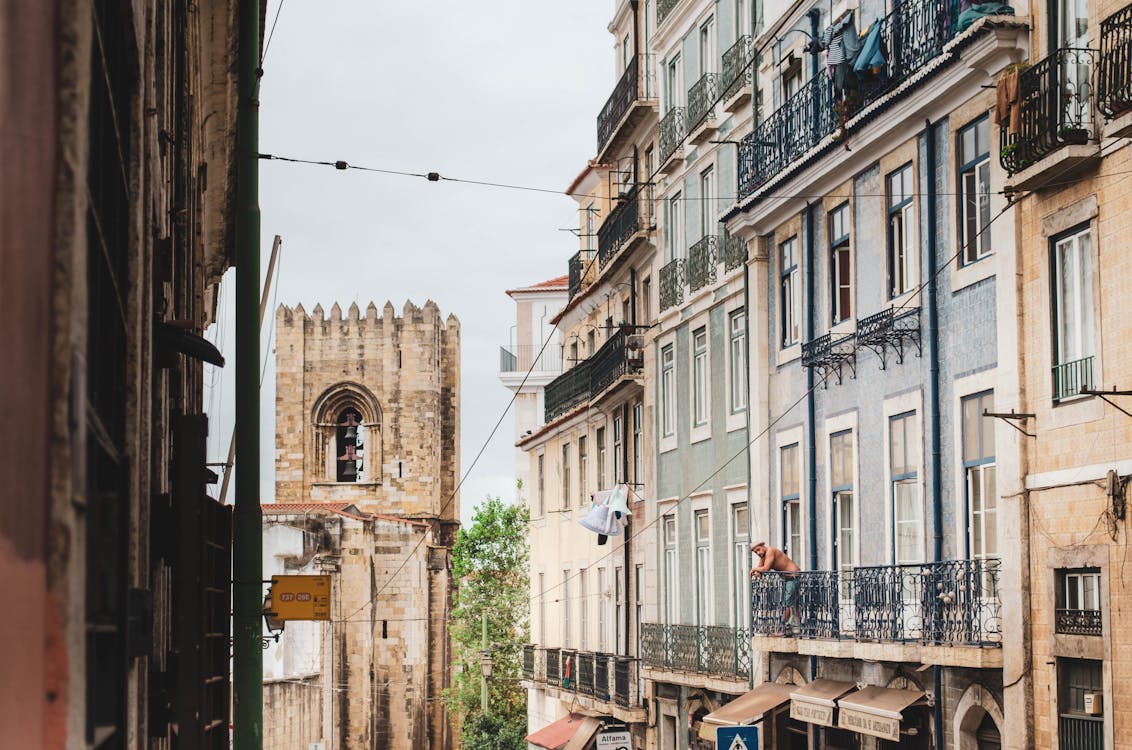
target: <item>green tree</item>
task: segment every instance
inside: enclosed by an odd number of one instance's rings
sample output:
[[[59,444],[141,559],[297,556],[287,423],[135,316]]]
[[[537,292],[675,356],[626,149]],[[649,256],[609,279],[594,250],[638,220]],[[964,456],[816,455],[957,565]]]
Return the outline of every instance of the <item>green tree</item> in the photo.
[[[526,746],[526,692],[520,683],[521,675],[522,645],[528,641],[528,610],[529,596],[527,527],[530,514],[524,505],[505,504],[498,498],[489,497],[476,508],[470,527],[459,531],[452,559],[457,588],[451,626],[454,672],[452,686],[447,692],[449,710],[462,721],[461,742],[464,750],[523,750]],[[482,617],[486,611],[489,647],[493,661],[493,673],[488,682],[489,708],[487,717],[481,714],[481,695]]]

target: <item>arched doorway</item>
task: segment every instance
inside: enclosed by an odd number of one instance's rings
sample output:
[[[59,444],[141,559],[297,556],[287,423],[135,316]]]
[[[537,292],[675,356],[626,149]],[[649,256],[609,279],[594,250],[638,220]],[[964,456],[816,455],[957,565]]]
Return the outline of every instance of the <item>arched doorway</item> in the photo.
[[[953,728],[957,742],[957,750],[1002,750],[1001,734],[1003,723],[1003,715],[995,696],[983,686],[976,683],[967,688],[956,707]]]
[[[1001,738],[998,726],[988,712],[984,714],[983,718],[975,732],[976,746],[978,750],[1001,750]]]

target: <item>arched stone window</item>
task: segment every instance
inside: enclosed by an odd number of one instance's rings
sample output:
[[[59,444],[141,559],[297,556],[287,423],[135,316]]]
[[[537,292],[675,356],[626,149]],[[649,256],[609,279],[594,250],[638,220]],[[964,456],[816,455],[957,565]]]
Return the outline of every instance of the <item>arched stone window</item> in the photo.
[[[312,448],[316,464],[324,467],[324,481],[338,483],[381,483],[382,429],[380,408],[370,389],[357,383],[343,382],[330,387],[316,400],[312,413],[314,444]]]

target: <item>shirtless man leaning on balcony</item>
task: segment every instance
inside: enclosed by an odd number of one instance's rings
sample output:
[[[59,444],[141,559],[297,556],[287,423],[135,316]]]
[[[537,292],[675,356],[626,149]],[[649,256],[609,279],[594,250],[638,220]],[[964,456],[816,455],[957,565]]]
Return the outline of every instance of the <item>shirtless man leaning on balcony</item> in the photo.
[[[750,548],[761,560],[760,564],[751,570],[750,576],[762,578],[765,572],[780,572],[784,581],[784,601],[783,624],[788,626],[792,616],[792,612],[797,603],[799,581],[797,576],[792,574],[800,571],[799,566],[782,550],[769,546],[764,542],[758,542]]]

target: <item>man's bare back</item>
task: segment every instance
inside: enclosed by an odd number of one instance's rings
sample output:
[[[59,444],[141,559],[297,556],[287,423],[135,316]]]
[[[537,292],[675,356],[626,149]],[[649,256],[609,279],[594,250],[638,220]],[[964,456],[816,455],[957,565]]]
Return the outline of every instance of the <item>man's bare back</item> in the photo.
[[[772,571],[785,572],[800,572],[800,567],[781,550],[773,547],[768,547],[765,542],[759,542],[752,546],[752,550],[760,559],[760,564],[751,570],[751,576],[762,577],[763,573]]]

